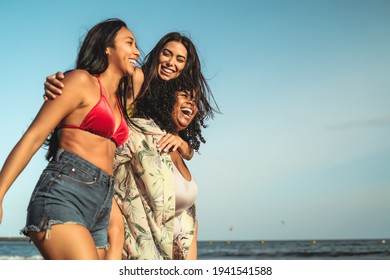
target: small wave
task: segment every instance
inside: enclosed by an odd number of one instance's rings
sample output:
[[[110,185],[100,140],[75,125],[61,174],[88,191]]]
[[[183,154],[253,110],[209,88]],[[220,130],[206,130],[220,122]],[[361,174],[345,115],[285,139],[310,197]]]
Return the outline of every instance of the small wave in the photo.
[[[40,255],[28,256],[10,255],[0,255],[0,260],[43,260],[42,256]]]

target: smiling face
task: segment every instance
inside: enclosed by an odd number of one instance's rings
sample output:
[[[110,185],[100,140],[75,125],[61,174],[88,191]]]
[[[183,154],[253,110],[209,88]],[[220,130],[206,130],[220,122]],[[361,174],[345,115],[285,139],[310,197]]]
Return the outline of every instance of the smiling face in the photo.
[[[166,43],[162,49],[159,55],[158,73],[159,77],[163,80],[169,80],[178,77],[184,68],[186,64],[187,58],[187,50],[183,44],[179,42],[173,41],[169,41],[171,42]]]
[[[187,91],[180,91],[176,93],[177,99],[173,109],[172,118],[173,122],[179,132],[180,131],[186,129],[190,124],[198,113],[198,109],[196,99],[193,94]]]
[[[109,68],[112,64],[112,66],[117,67],[121,73],[122,77],[126,75],[131,76],[134,74],[136,61],[139,57],[140,53],[136,45],[136,41],[134,36],[132,32],[126,27],[122,27],[117,33],[115,38],[113,47],[107,47],[106,51],[109,61]]]

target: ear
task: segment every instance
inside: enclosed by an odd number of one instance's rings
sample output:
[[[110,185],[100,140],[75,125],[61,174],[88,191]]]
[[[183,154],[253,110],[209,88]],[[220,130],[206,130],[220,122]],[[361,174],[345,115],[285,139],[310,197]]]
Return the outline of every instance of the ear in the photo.
[[[105,50],[106,55],[109,55],[110,53],[110,49],[108,46]]]

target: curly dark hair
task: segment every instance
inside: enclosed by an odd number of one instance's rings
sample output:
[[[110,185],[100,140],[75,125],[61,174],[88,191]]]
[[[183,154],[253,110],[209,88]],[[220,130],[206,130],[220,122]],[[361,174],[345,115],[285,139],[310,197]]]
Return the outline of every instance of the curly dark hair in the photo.
[[[158,78],[155,79],[150,85],[148,93],[135,100],[135,109],[133,117],[151,119],[163,130],[169,133],[176,134],[180,136],[185,141],[195,150],[198,151],[201,143],[207,143],[202,135],[202,129],[207,127],[204,122],[207,113],[199,110],[197,114],[185,130],[178,131],[172,119],[174,107],[177,101],[177,92],[182,91],[191,92],[195,92],[195,86],[187,79],[182,74],[178,77],[168,81],[164,81]],[[197,97],[196,100],[198,108],[201,102]]]

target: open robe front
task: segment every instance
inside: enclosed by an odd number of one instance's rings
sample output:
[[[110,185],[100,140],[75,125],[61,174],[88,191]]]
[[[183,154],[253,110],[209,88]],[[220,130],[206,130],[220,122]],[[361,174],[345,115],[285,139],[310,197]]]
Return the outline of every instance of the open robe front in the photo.
[[[114,162],[115,191],[116,190],[115,198],[122,212],[125,226],[125,241],[122,255],[123,259],[155,260],[166,259],[185,259],[194,236],[195,228],[195,205],[175,219],[175,201],[173,167],[169,154],[159,152],[156,146],[158,141],[165,133],[150,119],[133,118],[134,125],[130,125],[129,137],[125,144],[117,149]],[[180,234],[174,238],[174,222],[180,221]]]

